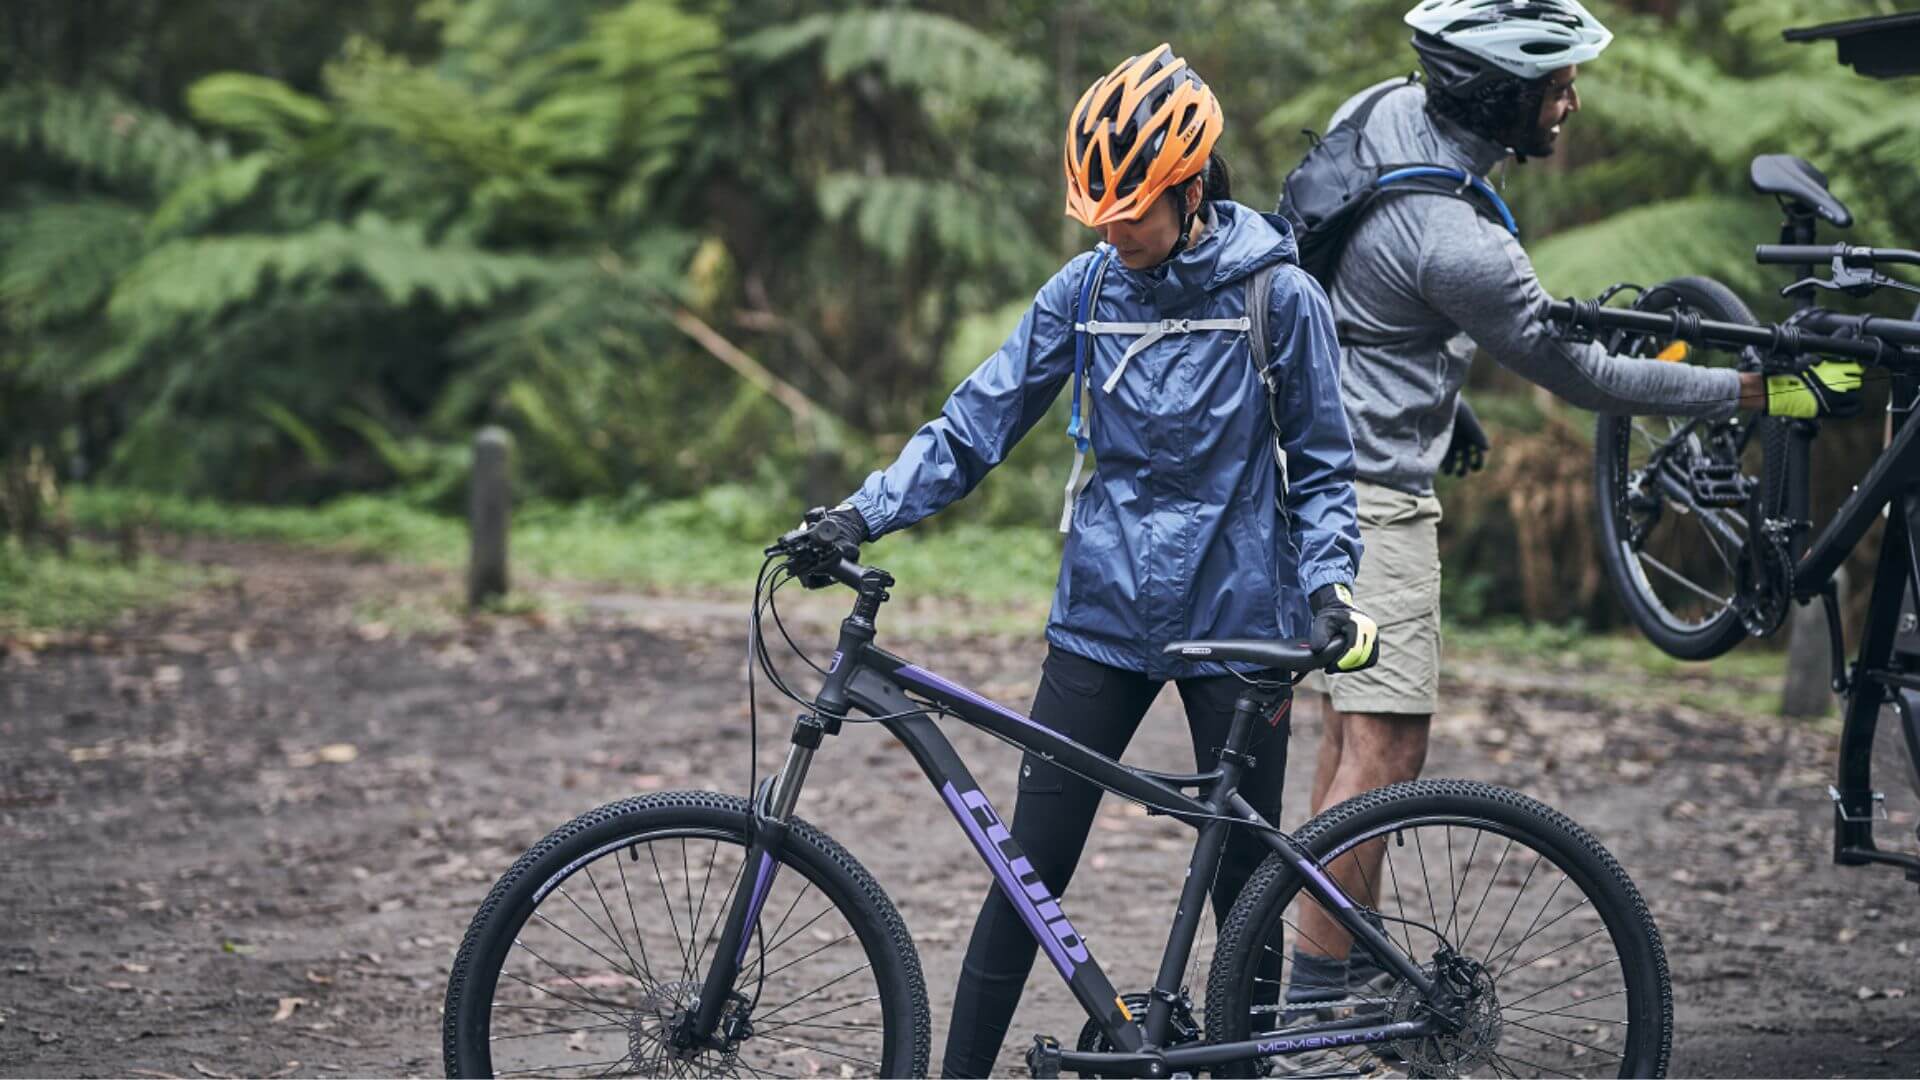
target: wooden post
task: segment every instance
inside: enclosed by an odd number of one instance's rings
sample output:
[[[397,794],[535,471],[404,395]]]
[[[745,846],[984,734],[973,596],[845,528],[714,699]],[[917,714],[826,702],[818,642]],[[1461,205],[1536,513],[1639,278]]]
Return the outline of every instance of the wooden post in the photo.
[[[510,477],[511,435],[499,426],[481,429],[474,439],[469,507],[470,561],[468,580],[468,605],[471,610],[505,595],[509,586],[508,563],[508,539],[511,503]]]
[[[1787,665],[1780,712],[1785,717],[1818,717],[1827,715],[1834,706],[1835,700],[1831,685],[1831,655],[1824,602],[1818,601],[1795,606],[1789,617]],[[1835,574],[1835,585],[1844,611],[1847,590],[1846,572],[1842,569]]]

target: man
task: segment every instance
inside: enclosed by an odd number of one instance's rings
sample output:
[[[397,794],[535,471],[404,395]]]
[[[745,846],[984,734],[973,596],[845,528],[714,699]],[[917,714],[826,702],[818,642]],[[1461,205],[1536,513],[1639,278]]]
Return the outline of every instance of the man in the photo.
[[[1379,622],[1381,663],[1366,672],[1329,676],[1330,702],[1313,791],[1313,812],[1377,787],[1418,777],[1424,764],[1437,691],[1440,648],[1438,524],[1442,513],[1431,483],[1454,436],[1456,403],[1474,351],[1455,337],[1462,334],[1497,361],[1580,407],[1607,412],[1719,417],[1745,406],[1778,415],[1813,416],[1844,405],[1861,384],[1858,364],[1824,363],[1800,377],[1774,377],[1612,356],[1599,347],[1559,341],[1546,320],[1547,297],[1515,236],[1464,199],[1420,193],[1380,201],[1353,231],[1329,291],[1343,355],[1342,387],[1357,455],[1359,522],[1367,557],[1354,586],[1355,600]],[[1563,126],[1579,110],[1578,65],[1597,57],[1613,37],[1577,0],[1425,0],[1405,16],[1427,80],[1385,93],[1367,119],[1364,142],[1375,160],[1457,166],[1482,177],[1510,156],[1521,160],[1553,154]],[[1288,1002],[1303,1005],[1347,996],[1376,996],[1388,982],[1368,963],[1349,970],[1349,936],[1311,903],[1303,910],[1290,974]],[[1333,873],[1356,898],[1371,901],[1369,882],[1379,880],[1381,848],[1375,845],[1335,864]],[[1336,125],[1379,86],[1350,99],[1334,116]],[[1274,1063],[1291,1069],[1313,1064],[1290,1057]]]

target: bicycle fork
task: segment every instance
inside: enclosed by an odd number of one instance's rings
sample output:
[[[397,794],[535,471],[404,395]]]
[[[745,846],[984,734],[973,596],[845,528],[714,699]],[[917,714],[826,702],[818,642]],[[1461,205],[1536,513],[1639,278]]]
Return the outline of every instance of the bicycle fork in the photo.
[[[786,764],[752,798],[752,841],[712,965],[704,975],[697,1006],[674,1028],[675,1049],[691,1052],[715,1043],[734,984],[746,960],[760,912],[776,878],[789,831],[789,820],[808,775],[812,758],[826,736],[836,734],[851,704],[846,691],[853,664],[845,662],[874,639],[874,619],[894,579],[879,570],[869,570],[852,614],[842,622],[840,639],[824,684],[812,710],[795,718]],[[743,1010],[727,1021],[723,1042],[736,1043],[751,1035],[750,1020]]]

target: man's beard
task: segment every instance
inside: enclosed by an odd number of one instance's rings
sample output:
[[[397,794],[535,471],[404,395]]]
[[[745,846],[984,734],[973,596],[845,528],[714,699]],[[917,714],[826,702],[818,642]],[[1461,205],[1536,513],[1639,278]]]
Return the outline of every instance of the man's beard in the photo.
[[[1555,149],[1558,133],[1553,129],[1559,125],[1548,127],[1541,127],[1537,122],[1529,125],[1523,134],[1515,140],[1512,147],[1516,154],[1524,158],[1547,157],[1552,155]]]

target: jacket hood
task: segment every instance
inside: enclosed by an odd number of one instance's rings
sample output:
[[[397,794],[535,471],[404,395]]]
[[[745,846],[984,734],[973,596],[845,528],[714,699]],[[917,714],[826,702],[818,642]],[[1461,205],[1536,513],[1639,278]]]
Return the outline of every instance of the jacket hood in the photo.
[[[1207,204],[1208,227],[1203,239],[1168,262],[1146,271],[1131,271],[1115,261],[1111,269],[1120,271],[1144,298],[1149,298],[1162,312],[1173,312],[1199,304],[1206,294],[1280,262],[1297,261],[1298,249],[1289,224],[1278,215],[1263,214],[1235,202],[1221,200]]]

